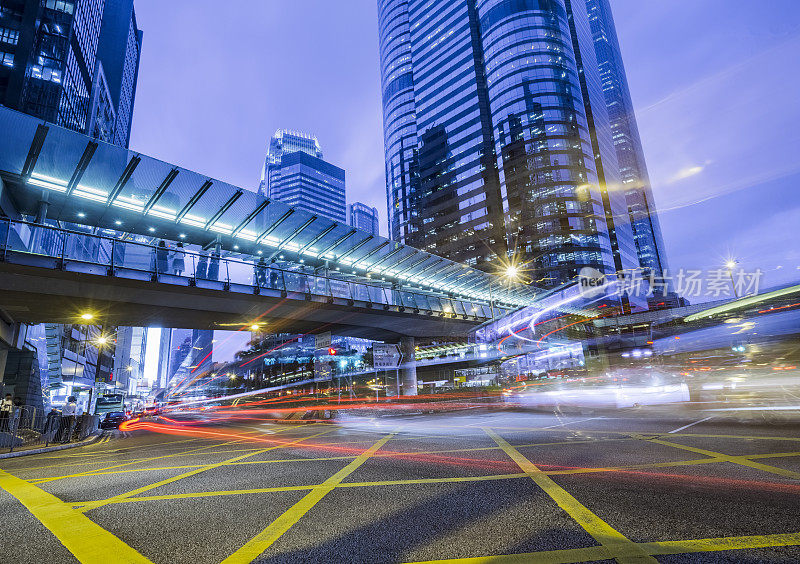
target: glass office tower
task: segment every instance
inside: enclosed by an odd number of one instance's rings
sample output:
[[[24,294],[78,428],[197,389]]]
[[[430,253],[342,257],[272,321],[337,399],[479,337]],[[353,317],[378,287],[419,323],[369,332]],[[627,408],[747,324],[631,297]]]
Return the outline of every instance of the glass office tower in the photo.
[[[113,105],[116,110],[113,138],[108,141],[120,146],[129,147],[130,134],[143,35],[137,24],[133,0],[105,0],[102,26],[98,46],[98,60],[101,61]]]
[[[493,165],[491,130],[486,104],[486,83],[475,38],[477,23],[474,7],[471,3],[436,0],[427,3],[401,0],[380,2],[382,71],[386,149],[387,188],[391,235],[394,239],[430,252],[472,265],[487,265],[499,255],[505,256],[505,239],[502,229],[502,212],[497,172]]]
[[[58,125],[122,146],[128,145],[142,37],[137,27],[132,0],[6,0],[0,8],[0,103]]]
[[[345,171],[323,160],[323,152],[315,136],[279,129],[271,139],[263,170],[259,192],[268,198],[284,202],[292,207],[329,218],[344,224],[348,221],[345,197]]]
[[[610,5],[608,0],[585,0],[595,47],[595,53],[611,127],[628,214],[633,227],[639,263],[642,268],[660,276],[667,268],[664,245],[635,116]]]
[[[353,227],[364,231],[372,235],[379,235],[379,221],[377,208],[371,207],[358,201],[349,205],[349,225]]]
[[[576,11],[566,0],[380,0],[379,7],[387,181],[391,234],[394,239],[491,271],[512,263],[527,271],[538,285],[553,287],[574,278],[584,265],[609,273],[639,264],[624,199],[606,188],[618,180],[618,166],[597,68],[584,62],[594,59],[593,41],[585,8]]]
[[[129,138],[142,38],[136,23],[133,0],[1,0],[0,5],[0,104],[110,143],[127,146]],[[42,328],[30,328],[41,333],[46,350],[40,370],[47,373],[55,403],[63,402],[70,393],[86,399],[97,382],[110,382],[116,355],[124,363],[126,353],[116,351],[111,339],[101,346],[97,338],[113,334],[116,329],[109,327],[47,324]],[[56,244],[45,237],[33,243],[44,246]],[[99,248],[86,251],[103,254],[109,249]],[[72,224],[75,229],[86,229]]]

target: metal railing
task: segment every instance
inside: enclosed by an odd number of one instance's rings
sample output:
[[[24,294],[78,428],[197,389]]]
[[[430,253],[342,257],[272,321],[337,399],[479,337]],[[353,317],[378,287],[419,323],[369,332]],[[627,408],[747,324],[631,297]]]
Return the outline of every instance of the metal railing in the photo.
[[[15,450],[46,447],[52,444],[63,444],[76,441],[81,441],[99,430],[99,417],[87,414],[76,416],[62,416],[61,412],[54,410],[49,411],[31,406],[14,406],[13,410],[7,414],[0,413],[0,452],[14,452]]]
[[[282,296],[308,300],[314,297],[332,303],[336,300],[343,300],[350,305],[360,302],[370,307],[380,307],[396,311],[484,321],[509,312],[487,301],[470,301],[419,289],[409,290],[376,281],[355,280],[330,269],[313,269],[301,264],[288,266],[284,263],[268,262],[261,257],[243,258],[223,257],[214,252],[194,251],[185,248],[161,246],[18,220],[0,219],[1,261],[25,263],[24,257],[43,257],[50,260],[40,266],[101,275],[150,280],[156,282],[254,294],[272,291]]]

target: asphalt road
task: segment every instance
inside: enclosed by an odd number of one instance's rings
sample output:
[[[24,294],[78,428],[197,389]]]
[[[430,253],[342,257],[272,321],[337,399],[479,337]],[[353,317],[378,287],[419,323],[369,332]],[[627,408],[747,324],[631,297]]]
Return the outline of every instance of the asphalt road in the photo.
[[[116,434],[88,447],[0,461],[0,562],[36,563],[87,562],[229,563],[240,562],[412,562],[460,559],[473,562],[800,562],[800,435],[796,426],[740,425],[714,419],[698,422],[679,420],[504,412],[470,413],[347,419],[335,424],[289,426],[250,420],[207,428],[203,434],[189,428]]]

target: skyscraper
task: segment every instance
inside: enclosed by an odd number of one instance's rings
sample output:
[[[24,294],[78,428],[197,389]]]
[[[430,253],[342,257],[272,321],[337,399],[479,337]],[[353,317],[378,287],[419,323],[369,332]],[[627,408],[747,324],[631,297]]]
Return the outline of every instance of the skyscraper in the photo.
[[[132,0],[3,0],[0,4],[0,104],[110,143],[128,146],[142,36],[137,26]],[[54,398],[62,402],[66,395],[74,395],[87,400],[96,382],[109,382],[114,371],[115,355],[121,366],[130,366],[131,349],[117,351],[111,338],[114,328],[89,325],[67,325],[47,324],[43,332],[46,345],[46,364],[39,367],[47,371]],[[46,235],[32,240],[31,246],[54,244]],[[43,211],[35,221],[47,221]],[[102,256],[108,249],[93,249]],[[24,336],[23,325],[18,332]]]
[[[142,31],[138,29],[133,0],[105,0],[102,25],[98,45],[98,58],[102,65],[112,104],[116,111],[113,140],[109,141],[117,145],[128,147],[132,120],[143,35]]]
[[[612,137],[618,160],[621,180],[625,196],[627,209],[633,228],[639,263],[642,268],[653,272],[658,277],[667,269],[664,245],[644,156],[610,5],[609,0],[585,0],[594,41],[596,57],[612,132]]]
[[[527,271],[538,285],[552,287],[573,279],[583,266],[609,273],[638,266],[634,241],[623,195],[606,188],[619,182],[617,164],[585,5],[566,0],[379,0],[380,53],[382,65],[387,191],[392,238],[491,271],[512,263]]]
[[[14,0],[2,3],[0,15],[0,103],[61,126],[97,137],[106,142],[127,146],[142,36],[136,25],[132,0]],[[124,39],[120,35],[119,26],[124,27]]]
[[[379,221],[377,208],[370,207],[360,202],[356,202],[349,205],[349,225],[367,232],[373,235],[379,235]]]
[[[345,194],[345,171],[323,160],[322,149],[316,137],[302,133],[285,130],[278,130],[271,139],[261,176],[260,192],[268,198],[280,201],[298,209],[329,218],[342,223],[346,223],[347,217]]]

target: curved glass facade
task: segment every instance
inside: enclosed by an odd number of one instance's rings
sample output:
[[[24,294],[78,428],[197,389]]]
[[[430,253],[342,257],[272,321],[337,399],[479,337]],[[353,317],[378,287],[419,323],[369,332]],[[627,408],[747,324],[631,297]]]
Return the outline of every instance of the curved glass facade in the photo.
[[[570,0],[379,0],[379,14],[390,231],[392,239],[493,272],[512,262],[527,272],[538,285],[553,287],[573,279],[584,266],[609,273],[638,266],[636,249],[623,194],[607,188],[619,184],[619,170],[598,70],[582,61],[595,61],[593,38],[583,0],[575,12]]]
[[[411,229],[412,211],[409,206],[409,199],[416,176],[415,168],[417,139],[414,105],[414,89],[411,58],[408,0],[380,0],[379,5],[379,14],[381,73],[383,92],[383,104],[386,187],[390,238],[400,241],[405,240]]]
[[[583,266],[590,266],[606,272],[615,271],[586,113],[566,10],[559,2],[539,0],[484,0],[478,2],[491,110],[508,232],[520,254],[533,263],[526,266],[546,275],[545,285],[554,285],[572,279]]]

